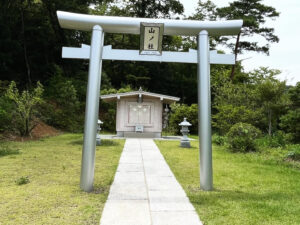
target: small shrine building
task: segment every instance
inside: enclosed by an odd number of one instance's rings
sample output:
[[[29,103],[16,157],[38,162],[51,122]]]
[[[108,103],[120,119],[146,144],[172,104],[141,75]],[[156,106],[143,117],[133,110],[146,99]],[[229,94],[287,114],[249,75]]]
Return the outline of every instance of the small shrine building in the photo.
[[[116,131],[118,137],[138,137],[157,138],[161,137],[162,130],[163,126],[163,108],[164,104],[171,104],[180,100],[180,98],[176,97],[153,93],[144,91],[140,87],[140,90],[131,92],[104,95],[100,96],[103,101],[108,102],[117,101],[116,124]]]

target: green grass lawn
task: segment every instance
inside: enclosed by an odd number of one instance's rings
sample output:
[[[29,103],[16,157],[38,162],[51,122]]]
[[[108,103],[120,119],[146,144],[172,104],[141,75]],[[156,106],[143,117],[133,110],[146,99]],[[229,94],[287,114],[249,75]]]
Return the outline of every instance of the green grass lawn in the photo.
[[[204,224],[212,224],[216,225],[220,224],[241,225],[253,224],[290,225],[300,225],[300,170],[286,163],[266,157],[264,154],[252,153],[244,154],[236,153],[232,153],[226,150],[225,147],[213,146],[213,151],[214,191],[206,192],[199,190],[199,163],[198,142],[193,140],[191,149],[187,149],[179,148],[179,142],[171,141],[156,141],[157,144],[173,172],[178,180],[182,185]]]
[[[0,224],[6,225],[11,224],[28,224],[32,225],[45,224],[73,225],[78,224],[99,224],[100,216],[109,191],[118,163],[121,152],[124,144],[124,140],[103,140],[103,146],[97,147],[95,165],[95,180],[94,184],[95,190],[91,193],[85,193],[79,189],[82,146],[82,135],[74,134],[66,134],[58,136],[44,139],[38,141],[20,142],[8,142],[3,144],[13,150],[17,149],[21,150],[19,154],[13,154],[4,156],[0,154]],[[30,182],[22,185],[17,185],[16,182],[20,177],[28,177]]]

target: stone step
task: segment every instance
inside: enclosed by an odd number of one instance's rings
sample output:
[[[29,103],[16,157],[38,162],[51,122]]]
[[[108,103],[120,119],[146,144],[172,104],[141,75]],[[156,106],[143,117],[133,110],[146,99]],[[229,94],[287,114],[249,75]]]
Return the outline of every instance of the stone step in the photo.
[[[159,138],[161,136],[160,133],[148,132],[124,132],[124,137],[127,138]]]

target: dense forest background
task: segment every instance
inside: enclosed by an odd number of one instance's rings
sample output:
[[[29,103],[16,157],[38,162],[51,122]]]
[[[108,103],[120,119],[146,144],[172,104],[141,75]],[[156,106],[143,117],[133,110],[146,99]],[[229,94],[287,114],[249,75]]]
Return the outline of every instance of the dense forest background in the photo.
[[[187,19],[184,15],[184,6],[177,0],[129,0],[125,1],[109,0],[2,0],[0,7],[0,131],[3,135],[7,133],[17,133],[24,136],[28,136],[40,120],[61,130],[75,132],[82,132],[83,126],[88,69],[88,60],[61,59],[62,46],[74,47],[90,43],[90,32],[60,29],[56,14],[57,10],[98,15],[202,20],[244,19],[243,29],[237,36],[227,37],[211,37],[210,48],[218,50],[222,45],[231,50],[236,56],[247,51],[253,51],[268,55],[270,44],[280,41],[274,32],[274,28],[264,26],[267,19],[275,19],[280,16],[275,8],[262,4],[262,0],[235,0],[226,7],[217,8],[212,1],[199,1],[195,14]],[[300,84],[290,87],[275,78],[281,71],[270,68],[259,68],[250,72],[245,72],[241,61],[237,61],[235,66],[211,65],[211,77],[213,132],[219,135],[226,135],[234,125],[240,123],[249,124],[259,130],[265,135],[298,143],[300,139]],[[192,132],[197,133],[197,65],[187,64],[105,61],[103,65],[101,94],[133,90],[137,90],[140,86],[145,90],[180,97],[182,101],[172,107],[168,132],[176,133],[179,131],[178,124],[185,116],[193,124]],[[190,48],[197,49],[196,37],[164,36],[163,43],[163,51],[186,51]],[[105,34],[105,44],[120,49],[139,49],[139,35]],[[100,117],[104,124],[104,130],[114,130],[115,106],[100,102]],[[254,35],[263,37],[267,44],[262,45],[250,39]]]

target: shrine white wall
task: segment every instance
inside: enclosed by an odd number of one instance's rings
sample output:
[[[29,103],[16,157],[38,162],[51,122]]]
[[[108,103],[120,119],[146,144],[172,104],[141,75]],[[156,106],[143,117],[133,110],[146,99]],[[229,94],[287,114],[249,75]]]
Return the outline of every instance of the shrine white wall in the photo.
[[[130,106],[139,105],[136,98],[129,97],[129,98],[124,97],[118,100],[117,101],[117,108],[116,125],[116,129],[117,133],[122,135],[123,132],[135,132],[135,125],[144,125],[144,133],[162,133],[162,117],[163,103],[160,99],[156,98],[152,98],[143,96],[143,102],[139,104],[145,106],[151,106],[149,107],[145,107],[146,109],[150,109],[150,121],[146,123],[131,122],[135,120],[129,117],[133,116],[130,110]],[[144,122],[149,120],[145,119]]]

